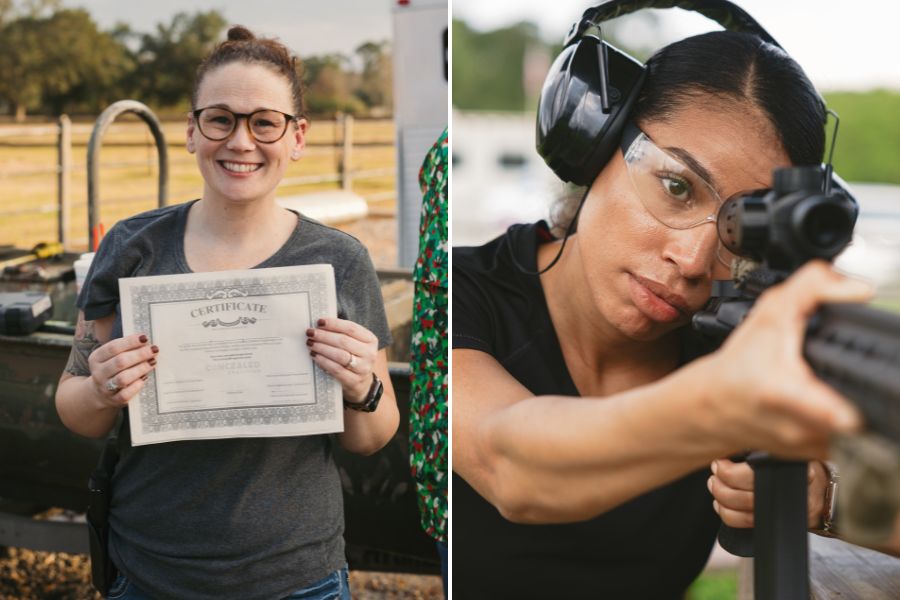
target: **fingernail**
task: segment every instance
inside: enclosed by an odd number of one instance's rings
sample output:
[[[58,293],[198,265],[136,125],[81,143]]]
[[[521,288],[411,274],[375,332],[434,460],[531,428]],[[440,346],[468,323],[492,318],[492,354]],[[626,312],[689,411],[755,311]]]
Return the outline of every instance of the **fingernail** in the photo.
[[[149,378],[149,374],[145,374],[145,375],[141,377],[142,378],[140,379],[145,381]]]
[[[713,474],[716,474],[717,470],[717,461],[712,461],[711,466],[712,467],[710,467]]]
[[[317,353],[314,351],[310,351],[310,356],[313,357],[317,356]]]
[[[145,343],[149,340],[148,339],[147,335],[143,334],[141,334],[139,338],[139,340],[141,343]]]
[[[311,328],[310,328],[306,330],[306,335],[309,337],[314,337],[315,335],[315,330]]]
[[[306,345],[311,347],[314,343],[315,342],[311,339],[309,339],[306,341]]]
[[[319,327],[323,327],[327,324],[326,323],[325,319],[320,319],[316,322]]]
[[[159,351],[159,350],[158,346],[154,345],[151,346],[151,351],[154,353],[158,353]]]
[[[151,358],[148,362],[151,366],[155,366],[157,364],[157,360],[155,358]]]
[[[715,512],[718,513],[720,508],[718,503],[715,499],[713,502],[713,507]]]
[[[707,486],[710,493],[712,493],[713,481],[713,477],[709,477],[707,481]]]

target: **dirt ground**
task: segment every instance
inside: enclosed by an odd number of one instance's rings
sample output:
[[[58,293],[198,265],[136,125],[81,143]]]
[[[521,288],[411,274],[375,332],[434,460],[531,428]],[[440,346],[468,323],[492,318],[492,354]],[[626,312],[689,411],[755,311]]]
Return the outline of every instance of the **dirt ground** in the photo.
[[[397,259],[397,220],[393,217],[372,217],[367,219],[334,226],[358,238],[367,248],[376,267],[395,267]]]
[[[94,591],[90,584],[90,564],[87,555],[30,551],[16,548],[0,549],[0,600],[101,600],[101,596]],[[443,597],[440,577],[351,571],[350,577],[353,600],[438,600]]]

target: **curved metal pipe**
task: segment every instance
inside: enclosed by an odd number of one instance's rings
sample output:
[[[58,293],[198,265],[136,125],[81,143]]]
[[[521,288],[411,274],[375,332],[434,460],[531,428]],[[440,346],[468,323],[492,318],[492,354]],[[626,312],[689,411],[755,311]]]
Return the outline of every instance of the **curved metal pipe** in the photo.
[[[102,144],[102,136],[115,119],[122,114],[129,112],[134,113],[147,123],[154,138],[158,153],[159,166],[158,183],[158,207],[166,206],[168,191],[168,172],[167,147],[159,120],[151,110],[143,103],[133,100],[122,100],[114,103],[105,109],[97,119],[94,125],[88,146],[87,155],[88,177],[88,228],[89,250],[94,249],[95,239],[95,229],[99,221],[97,202],[99,175],[99,151]]]

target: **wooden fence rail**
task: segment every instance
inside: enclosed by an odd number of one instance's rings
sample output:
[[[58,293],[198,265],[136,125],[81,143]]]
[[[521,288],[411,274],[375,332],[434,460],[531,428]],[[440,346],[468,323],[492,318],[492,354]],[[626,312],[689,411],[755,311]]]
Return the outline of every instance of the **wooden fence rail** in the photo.
[[[56,175],[56,203],[35,205],[30,207],[0,210],[0,218],[32,214],[37,215],[59,213],[59,239],[63,241],[72,207],[80,208],[84,203],[73,203],[71,199],[71,181],[72,173],[86,170],[85,161],[73,162],[73,146],[86,146],[84,141],[73,142],[73,136],[77,135],[82,137],[91,134],[92,124],[73,124],[67,115],[62,115],[55,126],[51,125],[0,127],[0,142],[5,146],[19,146],[12,138],[27,138],[55,136],[56,164],[51,166],[17,168],[13,170],[0,170],[0,181],[47,175]],[[340,183],[342,189],[351,190],[355,180],[395,176],[394,168],[353,169],[353,159],[354,147],[393,147],[394,141],[372,140],[354,140],[353,116],[346,115],[334,123],[334,141],[309,143],[303,153],[309,156],[339,153],[335,172],[284,178],[282,185],[309,185],[325,183]],[[145,160],[127,160],[102,163],[105,169],[145,167],[149,169],[156,166],[156,158],[149,157]],[[377,192],[366,197],[368,201],[386,200],[396,196],[396,190],[387,192]],[[184,166],[194,163],[192,158],[169,160],[169,165]],[[144,196],[116,200],[120,203],[138,202]],[[113,147],[117,143],[113,138],[107,144]],[[184,145],[179,141],[168,145]]]

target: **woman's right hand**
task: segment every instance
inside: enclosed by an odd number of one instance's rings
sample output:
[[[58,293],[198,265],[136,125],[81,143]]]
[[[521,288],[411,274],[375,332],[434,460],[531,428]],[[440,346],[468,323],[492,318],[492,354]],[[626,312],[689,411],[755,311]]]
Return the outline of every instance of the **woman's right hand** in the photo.
[[[825,459],[831,436],[836,433],[853,431],[861,427],[861,418],[855,407],[833,389],[818,378],[803,358],[802,351],[807,322],[822,303],[861,302],[871,299],[872,289],[868,284],[839,275],[824,261],[812,261],[800,269],[783,283],[762,294],[743,323],[730,335],[720,350],[709,357],[711,384],[708,389],[714,396],[709,403],[711,415],[710,425],[733,450],[760,449],[785,457]]]
[[[90,379],[102,403],[107,407],[119,408],[125,405],[139,393],[156,364],[156,355],[159,350],[157,346],[151,345],[147,334],[134,334],[129,336],[112,340],[102,345],[92,352],[88,360],[91,375]]]

